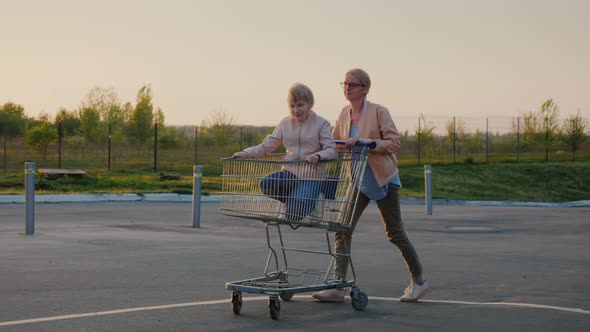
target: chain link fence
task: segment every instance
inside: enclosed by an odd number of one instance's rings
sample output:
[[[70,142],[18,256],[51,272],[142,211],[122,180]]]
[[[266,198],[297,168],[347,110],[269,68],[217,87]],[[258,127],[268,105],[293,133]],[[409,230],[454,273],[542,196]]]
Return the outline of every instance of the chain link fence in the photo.
[[[259,144],[265,136],[272,132],[273,127],[234,126],[200,128],[188,126],[175,127],[175,137],[157,135],[157,126],[150,140],[142,143],[131,143],[109,136],[96,139],[96,143],[88,143],[79,136],[60,136],[57,142],[48,145],[45,154],[26,145],[24,137],[0,137],[0,171],[6,174],[22,171],[24,161],[35,161],[38,168],[62,168],[128,172],[151,171],[174,171],[190,173],[193,165],[221,165],[220,159],[249,146]],[[399,165],[445,164],[458,163],[479,163],[548,161],[557,162],[590,160],[590,140],[587,126],[583,132],[583,136],[579,138],[574,152],[572,143],[557,132],[540,132],[530,136],[523,130],[523,118],[497,117],[445,117],[441,116],[393,117],[401,135],[402,150],[398,153]],[[559,126],[566,122],[562,118]],[[153,143],[158,136],[158,144]]]

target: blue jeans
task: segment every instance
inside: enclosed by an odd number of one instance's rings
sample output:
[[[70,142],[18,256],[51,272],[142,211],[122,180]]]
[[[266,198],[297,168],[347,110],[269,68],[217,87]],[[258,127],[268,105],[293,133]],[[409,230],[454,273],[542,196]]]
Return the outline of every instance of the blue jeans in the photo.
[[[260,189],[264,194],[285,204],[285,210],[286,218],[290,220],[298,221],[309,215],[315,207],[317,198],[320,192],[321,180],[300,180],[294,175],[286,170],[282,170],[268,175],[263,178],[260,183]]]

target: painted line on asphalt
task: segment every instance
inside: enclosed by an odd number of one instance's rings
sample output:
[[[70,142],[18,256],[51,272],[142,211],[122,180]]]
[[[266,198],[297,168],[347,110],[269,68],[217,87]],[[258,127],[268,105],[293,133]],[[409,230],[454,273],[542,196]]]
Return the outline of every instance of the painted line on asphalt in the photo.
[[[74,319],[79,318],[91,317],[127,313],[154,310],[158,310],[194,306],[203,305],[220,304],[229,302],[230,300],[224,299],[226,300],[219,300],[195,302],[182,303],[144,307],[140,307],[123,309],[104,311],[94,312],[75,314],[47,317],[10,321],[0,322],[0,327],[5,326],[26,324],[60,320]]]
[[[29,319],[0,322],[0,327],[52,321],[111,315],[144,311],[170,309],[175,308],[206,305],[212,305],[230,303],[228,298],[223,300],[217,300],[194,302],[181,303],[164,305],[132,308],[104,311],[75,314],[36,318]],[[491,306],[502,306],[526,308],[555,310],[583,314],[590,314],[590,310],[575,308],[523,303],[499,302],[476,302],[460,301],[438,300],[429,300],[423,299],[419,302],[432,303],[459,304],[464,305]],[[380,297],[369,296],[369,300],[390,301],[398,302],[400,298]],[[247,302],[252,301],[267,300],[269,296],[260,296],[258,297],[244,297],[242,301]],[[312,299],[310,295],[297,295],[293,298],[304,299]]]
[[[459,304],[468,305],[491,306],[499,306],[518,307],[525,308],[544,309],[548,309],[568,312],[586,314],[590,314],[590,310],[586,310],[578,308],[572,308],[555,306],[524,303],[502,302],[477,302],[461,301],[439,300],[435,300],[421,299],[420,302],[431,303]],[[387,301],[399,301],[399,298],[373,297],[369,297],[369,299]]]

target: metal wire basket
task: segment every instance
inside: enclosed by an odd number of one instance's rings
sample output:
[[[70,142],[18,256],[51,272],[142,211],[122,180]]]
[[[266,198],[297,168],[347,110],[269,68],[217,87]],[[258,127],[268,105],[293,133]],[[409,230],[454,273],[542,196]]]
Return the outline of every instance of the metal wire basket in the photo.
[[[367,149],[353,152],[346,150],[339,151],[338,158],[313,165],[303,161],[283,161],[284,154],[274,154],[256,159],[241,159],[227,158],[223,159],[222,192],[221,212],[225,215],[257,220],[289,224],[293,227],[305,226],[336,230],[349,227],[359,191],[352,189],[360,187],[367,162]]]

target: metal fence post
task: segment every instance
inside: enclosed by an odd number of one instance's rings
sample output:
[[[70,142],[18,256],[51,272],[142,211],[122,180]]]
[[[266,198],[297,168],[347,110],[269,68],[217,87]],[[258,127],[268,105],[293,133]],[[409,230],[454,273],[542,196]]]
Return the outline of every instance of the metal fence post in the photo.
[[[201,195],[202,168],[202,166],[194,166],[193,171],[193,194],[192,198],[193,208],[192,212],[193,228],[200,228],[200,217]]]
[[[549,147],[548,142],[549,144],[549,128],[548,117],[546,117],[545,120],[545,160],[547,163],[548,159],[548,155]]]
[[[3,133],[3,168],[4,172],[7,172],[7,139],[6,126],[4,126],[2,131]]]
[[[421,141],[421,120],[419,116],[418,121],[418,165],[421,165],[421,154],[422,150]]]
[[[455,156],[457,149],[457,121],[456,117],[453,116],[453,164],[456,162],[455,157]]]
[[[58,125],[58,168],[62,169],[62,143],[63,135],[62,122],[60,121]]]
[[[432,176],[431,165],[424,165],[425,188],[425,211],[427,215],[432,215]]]
[[[241,126],[240,129],[240,151],[244,150],[243,149],[243,126]]]
[[[199,150],[199,126],[195,126],[195,166],[198,162],[199,158],[198,154]]]
[[[112,134],[112,124],[109,124],[108,135],[108,170],[110,173],[111,169],[111,152]]]
[[[520,160],[520,117],[517,117],[516,120],[516,162],[519,162]]]
[[[25,234],[30,235],[34,234],[35,230],[35,199],[34,195],[35,187],[35,162],[25,162],[25,204],[26,208],[25,217],[26,221]]]
[[[157,122],[154,126],[154,164],[153,168],[154,172],[157,172],[158,166],[158,155],[157,157],[158,149],[158,125]]]
[[[576,130],[574,122],[572,120],[572,133],[573,133],[572,137],[573,141],[572,148],[572,161],[575,162],[576,160],[576,154],[577,144],[576,139],[577,135],[576,134]]]
[[[486,118],[486,163],[490,162],[489,161],[489,125],[488,118]]]

